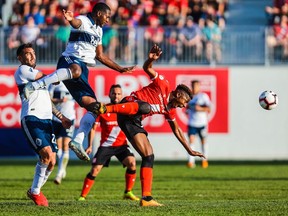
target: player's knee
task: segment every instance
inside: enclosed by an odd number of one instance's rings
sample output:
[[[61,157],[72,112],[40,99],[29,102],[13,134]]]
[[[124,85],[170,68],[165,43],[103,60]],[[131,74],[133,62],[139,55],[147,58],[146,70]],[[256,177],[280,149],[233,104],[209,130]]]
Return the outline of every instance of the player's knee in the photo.
[[[139,105],[138,114],[147,114],[151,112],[151,108],[150,104],[146,103],[148,102],[139,101],[138,104]]]
[[[154,154],[151,154],[151,155],[144,157],[142,157],[142,162],[141,167],[149,167],[153,168],[154,160]]]
[[[129,160],[127,166],[128,169],[132,170],[136,170],[136,163],[135,159],[133,160]]]

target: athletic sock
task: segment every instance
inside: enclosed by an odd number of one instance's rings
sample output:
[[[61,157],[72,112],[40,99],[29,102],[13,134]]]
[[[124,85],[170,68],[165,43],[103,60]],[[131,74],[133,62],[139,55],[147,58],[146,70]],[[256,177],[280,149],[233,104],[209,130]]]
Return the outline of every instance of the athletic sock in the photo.
[[[201,145],[202,150],[202,154],[204,155],[206,159],[203,158],[203,160],[207,160],[208,158],[208,153],[207,144],[206,143]]]
[[[132,115],[137,113],[139,109],[139,106],[137,102],[126,102],[126,103],[110,105],[106,105],[107,113],[117,113],[121,114]]]
[[[49,177],[52,172],[52,170],[50,170],[46,169],[46,170],[43,182],[41,187],[46,183]]]
[[[84,139],[90,131],[92,127],[95,122],[97,116],[95,115],[91,112],[87,112],[82,118],[80,122],[80,124],[74,139],[73,140],[78,143],[82,144]]]
[[[34,176],[31,188],[31,193],[34,194],[39,194],[42,186],[45,182],[45,175],[48,165],[44,164],[39,161],[38,161],[36,165],[35,170]]]
[[[69,151],[64,151],[62,154],[62,155],[59,160],[58,165],[58,169],[57,176],[61,177],[61,178],[63,177],[63,173],[65,173],[66,169],[69,159]]]
[[[86,197],[90,191],[92,187],[93,186],[95,181],[95,177],[91,176],[90,173],[89,173],[84,180],[81,194],[82,197]]]
[[[140,175],[142,191],[142,197],[147,197],[151,196],[152,192],[152,188],[153,174],[153,168],[149,167],[141,167],[140,171]]]
[[[59,161],[61,157],[63,152],[62,149],[58,149],[57,153],[57,157]]]
[[[66,80],[74,78],[73,77],[71,70],[68,68],[61,68],[59,69],[58,69],[54,72],[53,73],[46,76],[36,81],[32,82],[34,89],[38,89],[42,87],[48,86],[51,84]]]
[[[136,177],[136,169],[135,171],[127,170],[126,171],[125,175],[126,187],[125,191],[127,192],[132,190],[134,186]]]
[[[194,164],[195,164],[195,157],[190,155],[188,155],[188,162]],[[191,144],[190,143],[190,148],[193,149],[193,145]]]

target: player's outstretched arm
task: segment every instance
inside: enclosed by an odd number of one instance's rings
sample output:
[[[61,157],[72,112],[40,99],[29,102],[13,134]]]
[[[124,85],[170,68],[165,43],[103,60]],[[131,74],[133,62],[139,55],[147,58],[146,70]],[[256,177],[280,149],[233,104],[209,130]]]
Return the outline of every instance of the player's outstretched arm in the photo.
[[[66,11],[64,8],[62,11],[64,17],[70,24],[73,28],[77,29],[82,25],[82,21],[79,19],[74,18],[74,13],[71,11]]]
[[[178,125],[178,124],[176,120],[172,121],[169,121],[169,124],[174,134],[179,141],[186,150],[191,156],[196,156],[200,157],[205,158],[205,157],[202,153],[192,150],[189,145],[182,130],[181,129]]]
[[[128,67],[123,67],[119,65],[108,57],[108,56],[104,54],[103,50],[103,46],[102,45],[98,45],[96,48],[96,59],[106,66],[121,73],[131,73],[135,70],[136,66],[136,65]]]
[[[156,72],[153,68],[153,63],[154,61],[159,59],[162,53],[162,50],[158,45],[154,44],[150,51],[148,55],[148,59],[144,62],[143,67],[144,71],[148,74],[150,78],[154,78],[156,76]]]

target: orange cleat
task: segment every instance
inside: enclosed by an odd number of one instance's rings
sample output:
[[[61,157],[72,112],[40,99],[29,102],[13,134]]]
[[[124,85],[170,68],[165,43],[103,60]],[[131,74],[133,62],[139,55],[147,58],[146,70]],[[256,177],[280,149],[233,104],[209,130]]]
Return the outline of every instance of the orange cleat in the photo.
[[[191,162],[188,162],[187,165],[188,168],[195,168],[196,166],[197,165]]]
[[[202,160],[202,168],[208,168],[208,161],[206,160]]]
[[[153,199],[149,201],[147,201],[143,199],[141,199],[140,202],[140,206],[147,207],[153,206],[156,207],[160,206],[164,206],[164,205],[157,202]]]

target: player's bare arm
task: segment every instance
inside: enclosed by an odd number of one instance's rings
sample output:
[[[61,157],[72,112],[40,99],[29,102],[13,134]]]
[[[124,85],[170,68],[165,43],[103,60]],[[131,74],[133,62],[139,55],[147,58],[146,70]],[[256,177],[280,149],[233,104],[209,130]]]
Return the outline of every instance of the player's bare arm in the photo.
[[[55,105],[52,101],[51,99],[52,109],[52,111],[53,115],[54,115],[60,120],[62,124],[65,129],[69,129],[72,125],[72,124],[71,120],[66,117],[57,109]]]
[[[67,11],[64,9],[63,8],[62,12],[65,19],[69,22],[72,27],[76,29],[80,27],[82,23],[83,22],[79,19],[74,18],[74,13],[71,11]]]
[[[102,45],[98,45],[96,49],[96,59],[106,66],[121,73],[131,73],[135,70],[136,66],[136,65],[128,67],[123,67],[119,65],[104,54],[103,50],[103,46]]]
[[[159,59],[162,53],[162,49],[157,45],[155,43],[154,45],[151,49],[148,55],[148,59],[144,62],[143,67],[144,71],[148,74],[150,78],[154,78],[156,76],[156,72],[153,68],[153,63],[154,61]]]
[[[205,158],[205,157],[202,153],[192,150],[187,142],[187,141],[183,132],[179,126],[176,120],[172,121],[169,121],[170,128],[171,128],[174,134],[179,141],[186,150],[191,156],[196,156],[200,157]]]

